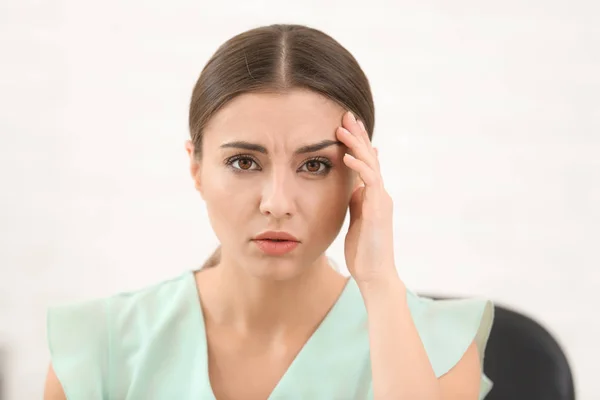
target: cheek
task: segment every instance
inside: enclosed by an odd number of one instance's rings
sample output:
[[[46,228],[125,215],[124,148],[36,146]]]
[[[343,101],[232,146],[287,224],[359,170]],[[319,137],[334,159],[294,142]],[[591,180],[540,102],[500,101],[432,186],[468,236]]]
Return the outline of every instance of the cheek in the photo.
[[[257,187],[246,183],[233,174],[217,170],[205,170],[202,179],[202,196],[206,205],[208,216],[216,235],[222,240],[224,240],[224,236],[229,235],[233,232],[239,231],[239,227],[240,221],[248,220],[248,214],[253,206],[256,207],[255,200]]]
[[[216,165],[211,165],[202,170],[201,180],[202,194],[207,204],[210,203],[215,208],[225,208],[235,204],[236,205],[245,204],[250,202],[256,191],[256,185],[254,179],[244,179],[233,172],[228,170],[224,167]]]
[[[336,236],[343,224],[347,210],[352,188],[350,184],[344,179],[335,180],[331,180],[317,189],[307,190],[304,197],[305,208],[310,216],[311,221],[311,225],[315,231],[315,235],[324,236]]]

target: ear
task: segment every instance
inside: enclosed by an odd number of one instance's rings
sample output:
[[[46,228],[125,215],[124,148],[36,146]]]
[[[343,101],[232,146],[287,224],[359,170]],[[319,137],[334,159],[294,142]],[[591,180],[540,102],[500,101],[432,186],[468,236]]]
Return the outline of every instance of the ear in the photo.
[[[201,176],[201,167],[200,162],[195,155],[195,151],[194,144],[188,139],[185,143],[185,148],[188,155],[190,164],[189,163],[189,168],[190,174],[194,182],[194,185],[196,189],[202,197],[202,188],[200,176]]]

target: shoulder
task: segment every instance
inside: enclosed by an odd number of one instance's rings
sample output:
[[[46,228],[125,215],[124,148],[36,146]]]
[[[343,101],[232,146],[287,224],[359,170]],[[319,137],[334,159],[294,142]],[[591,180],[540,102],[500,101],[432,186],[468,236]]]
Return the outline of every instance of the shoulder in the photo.
[[[469,365],[478,365],[479,369],[483,364],[485,350],[492,327],[494,315],[494,307],[492,302],[486,299],[476,298],[435,300],[427,297],[420,297],[412,291],[408,291],[407,298],[412,317],[435,373],[437,377],[442,377],[454,368],[460,370],[465,368]],[[491,381],[481,372],[481,385],[482,398],[491,388]]]
[[[52,306],[47,309],[47,327],[49,333],[67,333],[58,330],[67,325],[74,336],[71,328],[79,328],[84,335],[76,335],[80,337],[91,335],[99,336],[108,329],[118,327],[123,319],[142,318],[152,314],[154,320],[157,314],[173,311],[170,306],[175,305],[177,300],[189,295],[193,280],[192,272],[187,272],[176,277],[147,286],[137,290],[122,292],[106,297]]]
[[[51,358],[52,370],[60,382],[67,398],[102,399],[109,395],[114,373],[115,354],[122,351],[115,352],[115,347],[123,347],[123,340],[128,340],[130,348],[137,346],[148,337],[147,332],[168,321],[176,311],[178,299],[182,299],[190,285],[190,272],[177,277],[134,291],[118,293],[112,296],[50,307],[47,312],[47,340]]]
[[[159,315],[165,315],[176,311],[179,301],[187,299],[190,294],[190,290],[196,290],[192,271],[188,271],[178,276],[146,287],[141,289],[127,292],[122,292],[107,298],[101,301],[106,302],[106,306],[113,322],[113,327],[118,327],[123,319],[152,317],[147,322],[156,320]]]

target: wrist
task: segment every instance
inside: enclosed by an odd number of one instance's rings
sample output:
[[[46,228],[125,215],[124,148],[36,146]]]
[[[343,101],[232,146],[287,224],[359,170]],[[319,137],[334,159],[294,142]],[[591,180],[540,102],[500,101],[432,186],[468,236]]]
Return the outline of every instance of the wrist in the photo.
[[[394,267],[391,272],[380,276],[372,277],[368,279],[357,281],[357,284],[365,302],[367,305],[372,301],[378,301],[378,299],[392,299],[397,300],[398,298],[402,299],[406,299],[406,287]]]

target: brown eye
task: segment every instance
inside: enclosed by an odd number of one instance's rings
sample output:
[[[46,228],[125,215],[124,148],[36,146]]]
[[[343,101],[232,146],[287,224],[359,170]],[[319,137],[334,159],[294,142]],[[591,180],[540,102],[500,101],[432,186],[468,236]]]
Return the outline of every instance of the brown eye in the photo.
[[[249,171],[260,170],[260,167],[255,159],[249,156],[244,156],[240,155],[232,157],[225,161],[226,164],[235,170],[240,171]]]
[[[238,165],[240,169],[246,170],[251,168],[252,166],[253,161],[249,159],[241,159],[239,160],[238,161]]]
[[[309,172],[319,172],[320,168],[322,163],[318,161],[309,161],[306,163],[306,167]]]
[[[332,165],[331,161],[324,157],[317,157],[319,158],[310,159],[304,162],[299,171],[303,172],[307,172],[313,175],[326,175],[331,169],[333,165]]]

